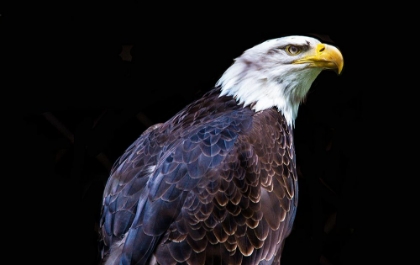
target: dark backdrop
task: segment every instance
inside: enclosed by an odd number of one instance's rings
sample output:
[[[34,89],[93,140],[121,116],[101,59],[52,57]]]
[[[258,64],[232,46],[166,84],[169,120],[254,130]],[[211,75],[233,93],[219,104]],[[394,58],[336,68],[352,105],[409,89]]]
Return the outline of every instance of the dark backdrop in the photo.
[[[257,17],[234,13],[206,12],[206,8],[193,12],[170,12],[172,7],[167,7],[168,15],[150,10],[128,1],[122,1],[117,4],[60,7],[49,13],[42,7],[28,8],[14,20],[14,16],[6,12],[0,17],[3,28],[11,37],[1,49],[11,60],[3,77],[10,78],[4,105],[13,105],[4,111],[10,122],[6,132],[17,139],[12,148],[16,153],[14,170],[24,176],[25,186],[19,178],[17,184],[27,187],[20,192],[28,199],[19,209],[32,209],[29,218],[25,218],[26,236],[49,242],[29,256],[33,260],[48,258],[58,264],[96,264],[98,256],[96,242],[102,192],[112,164],[130,143],[136,139],[149,125],[165,121],[184,106],[210,89],[226,69],[244,50],[267,39],[293,34],[311,35],[340,48],[344,56],[345,63],[342,75],[338,76],[332,72],[323,72],[314,83],[306,102],[301,105],[296,123],[295,140],[299,170],[300,200],[294,231],[287,240],[283,256],[284,264],[358,264],[359,251],[356,247],[357,199],[358,169],[354,161],[360,134],[356,129],[361,123],[361,88],[354,86],[356,77],[355,36],[320,18],[315,18],[300,25],[292,19],[270,15]],[[21,19],[25,22],[17,28],[15,22]]]

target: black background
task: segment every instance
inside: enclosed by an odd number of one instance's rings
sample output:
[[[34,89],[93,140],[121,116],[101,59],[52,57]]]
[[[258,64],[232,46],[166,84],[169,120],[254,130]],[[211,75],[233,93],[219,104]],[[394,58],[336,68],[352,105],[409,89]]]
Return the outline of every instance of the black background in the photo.
[[[283,256],[284,264],[359,264],[359,251],[356,246],[359,169],[355,162],[360,133],[355,128],[361,124],[361,86],[355,86],[356,72],[357,35],[344,30],[333,17],[319,15],[299,21],[301,14],[287,18],[275,13],[280,8],[291,14],[299,7],[284,4],[281,8],[266,6],[261,9],[252,7],[245,11],[222,12],[222,8],[211,6],[195,7],[191,12],[191,6],[164,6],[155,9],[130,1],[121,1],[117,4],[51,5],[28,7],[17,15],[5,12],[0,15],[2,32],[9,35],[2,49],[7,58],[4,88],[8,96],[3,99],[4,114],[8,125],[4,131],[16,140],[12,145],[14,171],[26,177],[18,179],[20,196],[29,199],[18,207],[17,214],[24,214],[25,235],[38,241],[47,240],[48,244],[29,256],[32,260],[48,258],[58,264],[97,264],[96,241],[102,191],[111,165],[131,142],[135,140],[148,125],[165,121],[184,106],[211,88],[226,69],[243,51],[267,39],[293,34],[313,36],[338,47],[343,53],[345,64],[340,77],[333,72],[323,72],[315,81],[305,102],[301,105],[295,127],[295,142],[300,175],[300,201],[294,229],[287,241]],[[130,61],[123,61],[120,55],[124,45],[132,45]],[[335,215],[330,229],[325,230]]]

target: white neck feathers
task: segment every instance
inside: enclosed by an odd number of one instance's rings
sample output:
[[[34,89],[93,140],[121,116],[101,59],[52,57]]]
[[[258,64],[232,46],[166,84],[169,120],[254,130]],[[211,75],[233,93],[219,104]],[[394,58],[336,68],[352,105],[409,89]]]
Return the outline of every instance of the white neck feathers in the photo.
[[[238,104],[244,104],[244,107],[253,104],[252,109],[257,112],[270,108],[275,107],[283,114],[289,125],[293,126],[297,115],[299,105],[305,97],[315,79],[322,70],[316,69],[299,69],[299,71],[291,71],[294,69],[283,65],[285,67],[263,68],[255,63],[251,63],[242,58],[237,58],[232,66],[228,68],[215,85],[220,86],[221,92],[221,96],[226,95],[233,96],[238,102]]]

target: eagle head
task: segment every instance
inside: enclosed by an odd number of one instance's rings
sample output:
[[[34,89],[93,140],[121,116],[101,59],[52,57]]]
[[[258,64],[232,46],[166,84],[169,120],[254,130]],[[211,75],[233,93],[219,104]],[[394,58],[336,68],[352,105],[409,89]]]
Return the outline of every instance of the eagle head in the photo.
[[[247,50],[239,57],[235,59],[233,64],[226,70],[216,84],[221,90],[221,96],[226,95],[235,97],[239,104],[244,104],[244,107],[250,105],[254,111],[261,111],[269,108],[276,107],[285,117],[288,124],[293,126],[297,115],[299,105],[305,97],[315,79],[325,69],[335,70],[339,75],[343,68],[343,57],[339,49],[331,45],[323,43],[314,38],[305,36],[288,36],[280,38],[268,40],[253,47]]]

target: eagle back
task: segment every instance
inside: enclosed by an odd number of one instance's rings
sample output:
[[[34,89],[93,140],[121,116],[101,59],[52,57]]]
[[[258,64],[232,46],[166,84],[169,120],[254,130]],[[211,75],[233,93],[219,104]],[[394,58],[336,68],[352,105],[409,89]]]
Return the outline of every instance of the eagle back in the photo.
[[[101,226],[103,241],[103,255],[110,255],[106,264],[118,263],[129,264],[134,260],[144,264],[148,263],[171,264],[175,262],[189,264],[258,264],[259,260],[279,261],[284,238],[290,233],[297,202],[297,180],[292,131],[281,114],[273,108],[255,113],[251,108],[238,105],[233,97],[220,96],[216,88],[200,99],[184,108],[168,121],[149,128],[132,144],[115,164],[104,192]]]

